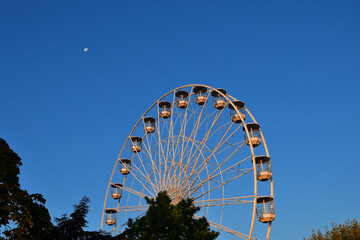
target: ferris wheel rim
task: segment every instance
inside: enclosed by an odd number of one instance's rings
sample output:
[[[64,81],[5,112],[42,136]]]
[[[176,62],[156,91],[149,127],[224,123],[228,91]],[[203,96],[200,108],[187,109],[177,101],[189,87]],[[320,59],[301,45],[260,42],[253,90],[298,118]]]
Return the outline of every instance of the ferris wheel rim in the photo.
[[[228,104],[232,106],[238,115],[242,118],[240,112],[235,106],[233,102],[238,100],[227,93],[223,94],[223,89],[217,89],[210,86],[199,84],[189,84],[182,86],[178,87],[168,92],[162,96],[149,107],[143,114],[136,123],[130,132],[123,145],[116,162],[112,172],[106,193],[106,196],[102,213],[102,218],[101,229],[103,228],[104,218],[104,213],[106,209],[107,198],[108,198],[110,187],[115,172],[118,165],[119,160],[122,155],[124,150],[129,142],[132,135],[135,130],[142,121],[149,116],[146,115],[155,105],[160,103],[162,99],[171,94],[171,93],[175,93],[179,90],[191,87],[191,93],[196,86],[208,88],[212,92],[216,92],[227,100]],[[249,239],[253,239],[252,235],[253,229],[254,224],[256,216],[256,210],[257,188],[257,168],[256,166],[254,148],[250,140],[250,148],[253,165],[254,183],[254,195],[253,211],[250,230],[249,236],[248,234]],[[267,145],[261,129],[259,131],[261,136],[262,142],[266,152],[266,156],[269,156]],[[244,119],[241,119],[245,133],[249,138],[249,131],[245,122]],[[250,116],[254,123],[257,123],[254,117],[248,109],[244,107],[246,113]],[[273,197],[273,178],[270,179],[271,196]],[[268,226],[267,239],[270,233],[271,227],[271,221]],[[132,161],[137,154],[135,152],[130,160]],[[125,183],[127,176],[124,176],[124,183]],[[174,100],[172,105],[175,103]],[[143,139],[146,135],[145,133]]]

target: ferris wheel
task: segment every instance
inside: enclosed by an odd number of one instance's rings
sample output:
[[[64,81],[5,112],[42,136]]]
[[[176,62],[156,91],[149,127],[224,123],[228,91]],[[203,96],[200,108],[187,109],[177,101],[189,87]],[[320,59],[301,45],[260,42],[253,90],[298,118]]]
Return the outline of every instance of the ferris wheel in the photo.
[[[273,201],[273,177],[268,149],[260,126],[243,102],[231,96],[223,89],[217,89],[204,85],[194,84],[180,87],[168,92],[151,105],[135,125],[123,145],[112,172],[106,194],[102,216],[101,230],[111,232],[115,235],[123,232],[129,218],[135,219],[143,216],[148,207],[144,197],[155,198],[160,191],[166,191],[174,204],[185,198],[193,199],[195,205],[202,208],[196,217],[206,217],[211,227],[220,231],[221,235],[228,235],[225,239],[269,239],[272,221],[276,218]]]

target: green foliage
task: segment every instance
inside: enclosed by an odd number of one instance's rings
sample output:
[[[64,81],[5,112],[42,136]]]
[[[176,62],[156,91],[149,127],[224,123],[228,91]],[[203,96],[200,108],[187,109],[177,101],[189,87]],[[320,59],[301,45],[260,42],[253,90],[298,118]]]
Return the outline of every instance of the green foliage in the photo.
[[[84,196],[78,205],[74,205],[74,211],[69,217],[65,214],[60,218],[55,218],[56,226],[51,223],[51,218],[48,211],[45,206],[46,201],[41,194],[30,194],[25,190],[21,190],[19,182],[20,166],[22,165],[21,158],[12,150],[4,140],[0,138],[0,230],[0,240],[7,239],[12,240],[16,240],[20,239],[25,240],[60,240],[64,239],[79,240],[87,239],[89,240],[114,239],[106,233],[95,231],[83,231],[87,224],[86,216],[90,210],[88,204],[90,201],[88,197]]]
[[[20,188],[19,179],[18,175],[20,174],[21,159],[9,146],[4,140],[0,138],[0,221],[0,229],[4,229],[4,231],[0,232],[0,239],[46,239],[51,230],[52,225],[49,213],[44,204],[46,200],[43,198],[41,194],[30,194],[26,191]]]
[[[192,199],[181,200],[178,204],[174,205],[171,204],[171,200],[166,192],[160,192],[154,201],[154,199],[145,198],[149,205],[149,209],[144,216],[136,220],[129,219],[126,230],[120,235],[120,239],[127,240],[139,239],[140,240],[179,240],[183,239],[202,240],[210,240],[218,238],[219,233],[211,230],[205,217],[197,219],[194,218],[194,214],[200,210],[200,207],[194,207]]]
[[[2,139],[0,139],[0,167],[1,165],[0,174],[0,227],[8,225],[11,217],[11,214],[15,212],[16,208],[16,202],[14,202],[15,195],[21,195],[18,175],[20,172],[19,166],[22,165],[20,157],[16,153],[11,150],[6,142]]]
[[[53,228],[51,239],[58,240],[63,240],[72,239],[76,240],[107,239],[113,239],[110,235],[100,232],[96,231],[86,231],[83,229],[87,226],[88,220],[87,222],[86,217],[89,211],[89,205],[90,199],[86,196],[84,196],[77,205],[74,205],[74,209],[73,213],[71,213],[69,218],[66,214],[59,218],[55,218],[55,222],[58,224]]]
[[[331,229],[329,229],[326,225],[325,230],[323,234],[319,228],[317,231],[313,230],[312,235],[308,238],[304,238],[304,240],[355,240],[359,240],[360,238],[360,224],[355,218],[351,220],[347,220],[344,224],[341,224],[333,223]]]
[[[155,200],[147,198],[145,199],[150,206],[145,216],[135,221],[130,219],[128,223],[128,227],[122,235],[113,237],[108,234],[97,231],[85,231],[84,229],[87,225],[86,217],[89,211],[89,198],[85,196],[80,200],[79,204],[74,205],[74,210],[69,216],[65,214],[59,218],[55,218],[56,226],[53,225],[48,211],[45,206],[46,201],[41,194],[30,194],[25,190],[21,190],[19,182],[20,166],[22,165],[20,157],[12,150],[4,140],[0,138],[0,231],[0,240],[4,239],[43,240],[92,240],[121,239],[132,240],[136,239],[157,240],[179,240],[183,239],[202,240],[212,240],[217,238],[219,233],[211,230],[206,218],[195,219],[194,214],[200,210],[200,207],[195,207],[191,199],[182,200],[176,205],[172,205],[170,197],[164,192],[160,192]]]
[[[60,218],[55,218],[55,222],[58,223],[53,232],[54,232],[58,239],[69,239],[67,238],[72,237],[75,239],[82,239],[80,238],[84,235],[84,231],[83,228],[87,226],[87,220],[85,219],[88,212],[89,212],[89,208],[88,204],[90,201],[89,197],[84,196],[80,201],[78,205],[74,205],[74,212],[70,214],[70,218],[65,214]]]

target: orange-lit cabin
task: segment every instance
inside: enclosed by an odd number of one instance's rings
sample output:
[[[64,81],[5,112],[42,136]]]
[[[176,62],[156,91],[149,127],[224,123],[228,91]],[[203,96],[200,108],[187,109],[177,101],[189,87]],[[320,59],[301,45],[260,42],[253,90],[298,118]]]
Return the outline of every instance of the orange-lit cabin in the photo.
[[[203,105],[206,104],[207,100],[207,88],[203,86],[197,86],[193,88],[193,91],[195,95],[195,103],[199,105]]]
[[[275,210],[273,204],[273,197],[267,196],[257,197],[257,216],[260,222],[264,223],[268,223],[273,221],[275,218]]]
[[[121,159],[119,160],[120,166],[119,165],[120,171],[120,173],[123,175],[128,175],[130,172],[131,160],[127,159]]]
[[[272,176],[272,173],[270,161],[270,157],[266,156],[257,156],[256,155],[255,160],[257,167],[257,179],[261,181],[265,181],[269,180]]]
[[[237,100],[238,101],[233,101],[232,104],[230,102],[228,106],[230,110],[230,117],[233,122],[237,123],[241,123],[243,119],[244,121],[245,119],[245,113],[244,102]],[[239,115],[238,113],[239,111]]]
[[[171,113],[170,109],[171,107],[171,103],[167,101],[161,101],[163,102],[159,102],[158,107],[159,105],[159,113],[161,118],[166,119],[170,117]]]
[[[188,92],[184,90],[180,90],[175,93],[177,103],[177,107],[180,107],[178,108],[183,109],[187,107],[188,105]]]
[[[227,104],[227,101],[225,97],[226,93],[226,90],[222,89],[215,89],[218,91],[213,90],[211,93],[211,94],[213,98],[213,104],[216,109],[221,110],[225,108]]]
[[[142,139],[143,138],[135,136],[130,138],[131,142],[131,143],[130,147],[132,152],[137,153],[141,151]]]
[[[116,200],[117,200],[121,198],[123,185],[119,183],[112,183],[111,186],[112,187],[111,192],[111,197]]]
[[[116,215],[117,211],[114,209],[106,209],[105,211],[106,215],[105,219],[105,223],[110,226],[114,225],[116,222]]]
[[[151,117],[145,117],[143,118],[144,124],[144,129],[147,134],[150,134],[154,132],[155,130],[155,118]]]
[[[253,147],[255,147],[259,146],[261,143],[260,126],[259,124],[255,123],[250,123],[246,124],[246,125],[249,132],[249,139],[246,132],[244,135],[245,141],[248,146],[250,146],[250,141]],[[245,130],[245,125],[243,128],[244,132]]]

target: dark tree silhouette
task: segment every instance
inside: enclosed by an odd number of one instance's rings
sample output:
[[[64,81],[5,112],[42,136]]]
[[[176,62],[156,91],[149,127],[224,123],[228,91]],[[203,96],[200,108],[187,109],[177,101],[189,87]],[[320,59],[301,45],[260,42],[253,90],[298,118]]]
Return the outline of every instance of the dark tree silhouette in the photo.
[[[326,225],[324,234],[319,228],[317,231],[313,230],[312,235],[309,237],[303,239],[310,240],[356,240],[360,239],[360,223],[355,219],[351,219],[353,220],[348,220],[344,223],[346,224],[341,224],[333,223],[331,229],[329,229]]]
[[[200,218],[198,219],[194,218],[194,214],[200,210],[200,207],[195,207],[191,199],[182,200],[176,205],[171,204],[171,200],[166,192],[159,192],[158,196],[154,199],[145,198],[149,205],[149,209],[144,216],[136,220],[129,219],[126,230],[119,236],[120,239],[127,240],[139,239],[143,240],[179,240],[183,239],[202,240],[210,240],[218,238],[219,232],[212,231],[205,217]]]
[[[63,214],[61,218],[55,218],[55,222],[58,224],[54,227],[53,234],[53,238],[60,239],[84,239],[85,235],[83,228],[87,226],[88,221],[86,220],[86,216],[89,211],[89,207],[88,204],[90,201],[88,197],[84,196],[80,201],[78,205],[74,205],[74,212],[70,214],[70,217],[67,216],[67,214]]]
[[[98,240],[105,239],[113,239],[109,234],[103,233],[99,231],[85,231],[84,228],[87,227],[87,222],[86,217],[89,211],[89,205],[90,199],[86,196],[84,196],[77,205],[74,205],[74,210],[69,217],[64,213],[61,218],[55,218],[56,226],[54,226],[51,237],[51,239],[62,240],[69,240],[67,239],[76,240],[83,240],[87,239],[91,240],[100,239]]]
[[[45,200],[41,194],[30,194],[25,190],[21,190],[19,182],[20,166],[22,165],[21,158],[12,150],[10,148],[6,141],[0,138],[0,219],[0,239],[37,239],[41,240],[47,238],[51,231],[52,225],[49,213],[45,206]]]

